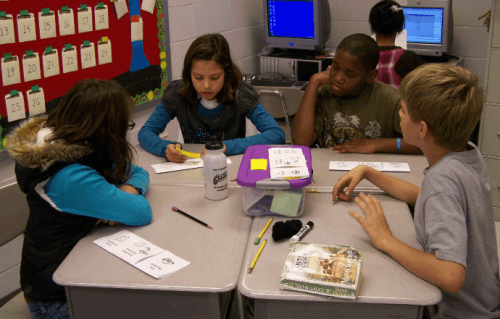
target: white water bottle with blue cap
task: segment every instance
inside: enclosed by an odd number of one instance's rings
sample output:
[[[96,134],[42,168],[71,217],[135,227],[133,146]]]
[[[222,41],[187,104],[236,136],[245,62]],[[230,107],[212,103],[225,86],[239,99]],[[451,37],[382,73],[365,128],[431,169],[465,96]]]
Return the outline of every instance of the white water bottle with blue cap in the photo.
[[[218,140],[216,136],[212,136],[209,141],[205,144],[206,153],[203,159],[204,165],[204,175],[205,197],[211,200],[220,200],[225,199],[228,195],[228,187],[227,164],[227,158],[223,151],[224,144]]]

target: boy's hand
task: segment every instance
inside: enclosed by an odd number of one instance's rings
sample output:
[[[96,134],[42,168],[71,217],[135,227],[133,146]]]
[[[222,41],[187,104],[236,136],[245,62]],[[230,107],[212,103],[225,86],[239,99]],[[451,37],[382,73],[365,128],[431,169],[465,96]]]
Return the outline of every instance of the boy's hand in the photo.
[[[203,158],[204,158],[204,157],[206,153],[206,149],[204,148],[200,154],[200,157]],[[223,144],[223,153],[226,153],[226,146],[227,145]]]
[[[175,143],[172,143],[167,146],[165,153],[165,157],[171,162],[180,163],[184,163],[187,159],[187,157],[182,155],[179,151],[174,148],[181,148],[181,146],[179,143],[173,144]]]
[[[376,144],[373,139],[366,139],[355,138],[347,142],[330,148],[340,153],[359,153],[370,154],[376,152]]]
[[[351,195],[354,189],[365,177],[366,170],[370,168],[364,164],[353,169],[345,174],[339,179],[334,187],[333,192],[332,191],[333,196],[332,200],[335,201],[337,197],[341,200],[349,202],[351,199],[350,195]]]
[[[318,87],[329,83],[329,78],[330,66],[328,66],[327,70],[315,74],[311,77],[310,81],[312,81],[318,85]]]
[[[361,192],[358,197],[355,198],[355,201],[364,212],[365,218],[362,217],[351,210],[349,214],[359,222],[375,247],[383,252],[385,246],[393,237],[380,204],[378,200],[372,195],[366,195]]]

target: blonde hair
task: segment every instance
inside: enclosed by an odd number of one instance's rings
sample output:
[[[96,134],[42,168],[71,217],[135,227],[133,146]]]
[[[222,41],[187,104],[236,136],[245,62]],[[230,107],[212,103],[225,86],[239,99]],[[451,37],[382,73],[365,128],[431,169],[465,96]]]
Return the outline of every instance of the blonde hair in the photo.
[[[426,122],[429,130],[436,144],[454,151],[463,150],[466,146],[471,134],[479,121],[482,113],[484,102],[483,90],[478,85],[478,76],[460,67],[443,63],[429,64],[420,66],[404,77],[400,87],[401,97],[406,103],[409,114],[412,120],[418,122],[422,121]]]

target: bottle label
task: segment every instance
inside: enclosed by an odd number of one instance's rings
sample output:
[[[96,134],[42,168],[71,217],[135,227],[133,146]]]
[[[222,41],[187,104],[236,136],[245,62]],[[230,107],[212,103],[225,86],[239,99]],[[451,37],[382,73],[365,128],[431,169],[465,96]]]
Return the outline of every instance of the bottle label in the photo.
[[[224,167],[220,169],[215,169],[212,171],[216,172],[214,176],[213,181],[214,186],[215,186],[220,183],[225,181],[227,178],[227,166]],[[217,173],[217,171],[222,171],[221,173]]]

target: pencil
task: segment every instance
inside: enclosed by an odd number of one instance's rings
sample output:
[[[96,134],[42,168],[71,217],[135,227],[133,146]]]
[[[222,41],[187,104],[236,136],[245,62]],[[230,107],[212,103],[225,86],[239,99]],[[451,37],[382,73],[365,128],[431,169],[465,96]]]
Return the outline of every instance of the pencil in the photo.
[[[330,189],[307,189],[306,188],[305,193],[332,193],[334,192]]]
[[[254,242],[255,245],[258,245],[263,235],[266,231],[270,225],[273,219],[274,218],[270,218],[269,220],[259,235]]]
[[[267,238],[262,244],[257,253],[252,263],[251,264],[250,268],[248,269],[248,273],[251,273],[259,257],[265,246],[267,242]]]
[[[174,206],[173,208],[172,206],[172,210],[182,214],[183,215],[205,226],[208,228],[212,229],[212,227],[200,220],[188,214]]]

